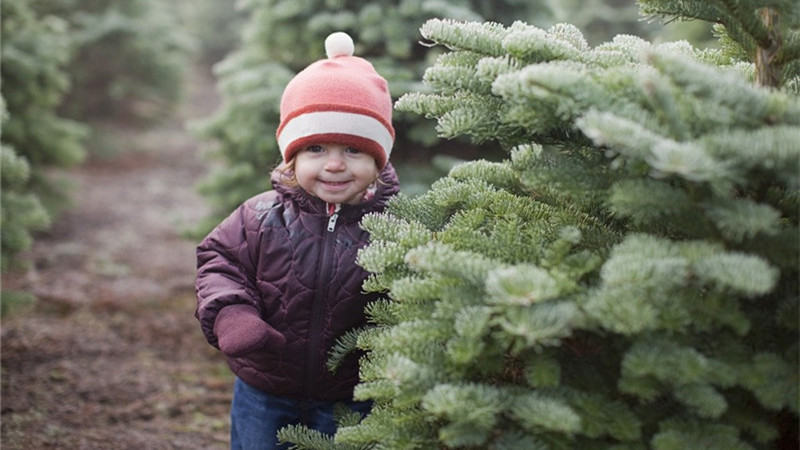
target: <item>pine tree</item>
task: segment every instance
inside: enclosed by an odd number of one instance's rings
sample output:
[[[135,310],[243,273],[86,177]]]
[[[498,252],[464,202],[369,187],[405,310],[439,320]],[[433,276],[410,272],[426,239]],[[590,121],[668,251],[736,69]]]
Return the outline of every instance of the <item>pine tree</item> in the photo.
[[[429,449],[434,448],[528,449],[736,449],[797,447],[798,401],[798,269],[800,265],[800,95],[800,12],[795,1],[640,1],[643,13],[669,18],[695,18],[715,22],[721,47],[702,51],[683,41],[655,44],[627,34],[591,47],[576,26],[561,24],[544,29],[521,22],[510,24],[430,20],[421,28],[424,39],[449,49],[423,76],[429,92],[406,94],[395,107],[435,119],[441,137],[469,136],[477,142],[497,142],[510,153],[504,162],[477,161],[459,165],[421,197],[399,196],[385,214],[368,216],[362,225],[372,233],[372,244],[359,254],[359,263],[372,273],[364,288],[387,295],[367,309],[373,326],[346,335],[332,353],[331,369],[342,355],[354,348],[366,350],[355,398],[374,401],[374,411],[358,424],[344,423],[333,439],[316,439],[304,428],[285,429],[281,437],[303,448]]]
[[[323,40],[332,31],[346,31],[355,39],[357,54],[370,60],[388,81],[394,99],[408,92],[424,89],[418,81],[425,69],[440,51],[419,45],[418,26],[430,17],[438,17],[478,21],[484,20],[507,21],[523,18],[547,23],[559,18],[569,17],[598,29],[641,31],[644,24],[636,21],[635,10],[607,7],[608,0],[529,1],[437,0],[386,0],[366,2],[346,0],[253,0],[240,2],[243,13],[251,16],[242,34],[242,47],[215,66],[224,105],[214,116],[195,126],[202,136],[218,144],[215,154],[223,161],[204,183],[201,191],[212,202],[215,213],[199,231],[203,234],[245,199],[269,187],[268,173],[280,158],[274,136],[279,122],[279,101],[283,88],[292,76],[311,62],[324,57]],[[394,121],[398,139],[392,161],[429,160],[431,156],[453,146],[437,139],[431,123],[415,115],[397,111]],[[455,152],[463,158],[470,152],[467,145],[457,145]],[[411,180],[405,179],[404,190],[412,191]]]
[[[59,116],[56,110],[69,87],[69,77],[65,69],[70,56],[66,24],[60,19],[50,16],[38,17],[25,0],[4,0],[0,5],[0,18],[2,22],[2,118],[2,173],[2,270],[9,268],[16,260],[17,254],[32,244],[31,232],[45,228],[49,224],[51,216],[62,206],[66,199],[62,183],[45,174],[46,169],[56,167],[69,167],[81,162],[84,156],[83,142],[87,133],[86,126]]]

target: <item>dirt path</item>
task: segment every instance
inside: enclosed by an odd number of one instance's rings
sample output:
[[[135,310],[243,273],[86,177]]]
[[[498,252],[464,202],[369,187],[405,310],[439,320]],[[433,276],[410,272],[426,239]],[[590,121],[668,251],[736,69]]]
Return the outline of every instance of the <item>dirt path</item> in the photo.
[[[189,92],[176,120],[148,131],[114,130],[114,144],[119,146],[117,158],[91,162],[66,175],[75,185],[75,205],[56,222],[48,235],[38,239],[31,253],[36,268],[24,274],[7,274],[3,280],[4,288],[28,289],[39,298],[33,306],[3,318],[1,334],[2,384],[2,449],[182,449],[227,448],[228,409],[232,379],[221,356],[205,343],[194,316],[194,242],[181,238],[180,231],[205,215],[204,201],[193,189],[205,172],[197,141],[183,129],[184,120],[208,115],[218,105],[213,81],[207,72],[199,71],[192,76]]]

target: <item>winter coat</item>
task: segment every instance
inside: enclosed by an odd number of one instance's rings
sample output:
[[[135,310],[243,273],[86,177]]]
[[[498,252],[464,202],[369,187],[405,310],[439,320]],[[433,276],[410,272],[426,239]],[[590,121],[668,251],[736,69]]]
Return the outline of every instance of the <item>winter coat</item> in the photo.
[[[350,354],[333,374],[325,367],[331,348],[344,333],[366,324],[364,308],[377,294],[364,294],[361,285],[369,273],[355,264],[357,252],[367,244],[369,235],[358,225],[365,213],[382,211],[390,198],[398,192],[398,181],[394,169],[388,164],[380,174],[381,182],[374,197],[358,205],[343,205],[336,215],[328,216],[328,204],[298,188],[290,188],[273,179],[274,189],[249,199],[211,232],[199,245],[197,251],[198,264],[196,285],[197,301],[196,317],[209,344],[220,348],[214,329],[215,322],[222,308],[234,305],[252,305],[262,320],[286,339],[268,341],[262,348],[242,356],[226,355],[231,370],[247,384],[270,394],[294,398],[322,400],[349,399],[358,380],[357,355]]]

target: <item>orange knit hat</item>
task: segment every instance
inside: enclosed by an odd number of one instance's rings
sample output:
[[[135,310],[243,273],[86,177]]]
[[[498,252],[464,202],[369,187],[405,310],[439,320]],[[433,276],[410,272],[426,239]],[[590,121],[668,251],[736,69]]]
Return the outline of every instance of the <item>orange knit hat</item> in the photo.
[[[354,147],[373,156],[379,168],[384,167],[391,153],[395,135],[392,123],[392,101],[386,80],[377,73],[371,63],[362,58],[353,56],[354,44],[350,36],[342,32],[337,32],[328,36],[325,42],[327,58],[313,63],[294,77],[285,88],[280,105],[280,124],[276,133],[283,159],[286,163],[300,150],[312,144],[335,143]]]

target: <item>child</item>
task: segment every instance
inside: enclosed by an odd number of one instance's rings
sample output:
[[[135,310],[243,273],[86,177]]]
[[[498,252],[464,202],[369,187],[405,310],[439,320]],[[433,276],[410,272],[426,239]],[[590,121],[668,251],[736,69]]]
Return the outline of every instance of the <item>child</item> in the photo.
[[[334,33],[324,41],[328,58],[314,63],[296,75],[285,88],[280,104],[281,122],[276,134],[284,162],[271,174],[274,189],[246,201],[198,245],[197,304],[196,316],[209,343],[222,351],[236,377],[231,413],[231,449],[278,449],[276,432],[287,424],[303,424],[327,434],[336,433],[332,410],[340,402],[365,415],[370,405],[352,401],[353,388],[358,381],[357,355],[350,355],[334,374],[325,368],[330,349],[342,334],[365,324],[364,308],[376,296],[363,294],[361,286],[368,273],[354,263],[358,250],[367,244],[368,234],[358,224],[366,213],[381,211],[398,189],[398,179],[388,160],[393,145],[392,102],[386,82],[365,59],[353,56],[354,43],[345,33]]]

